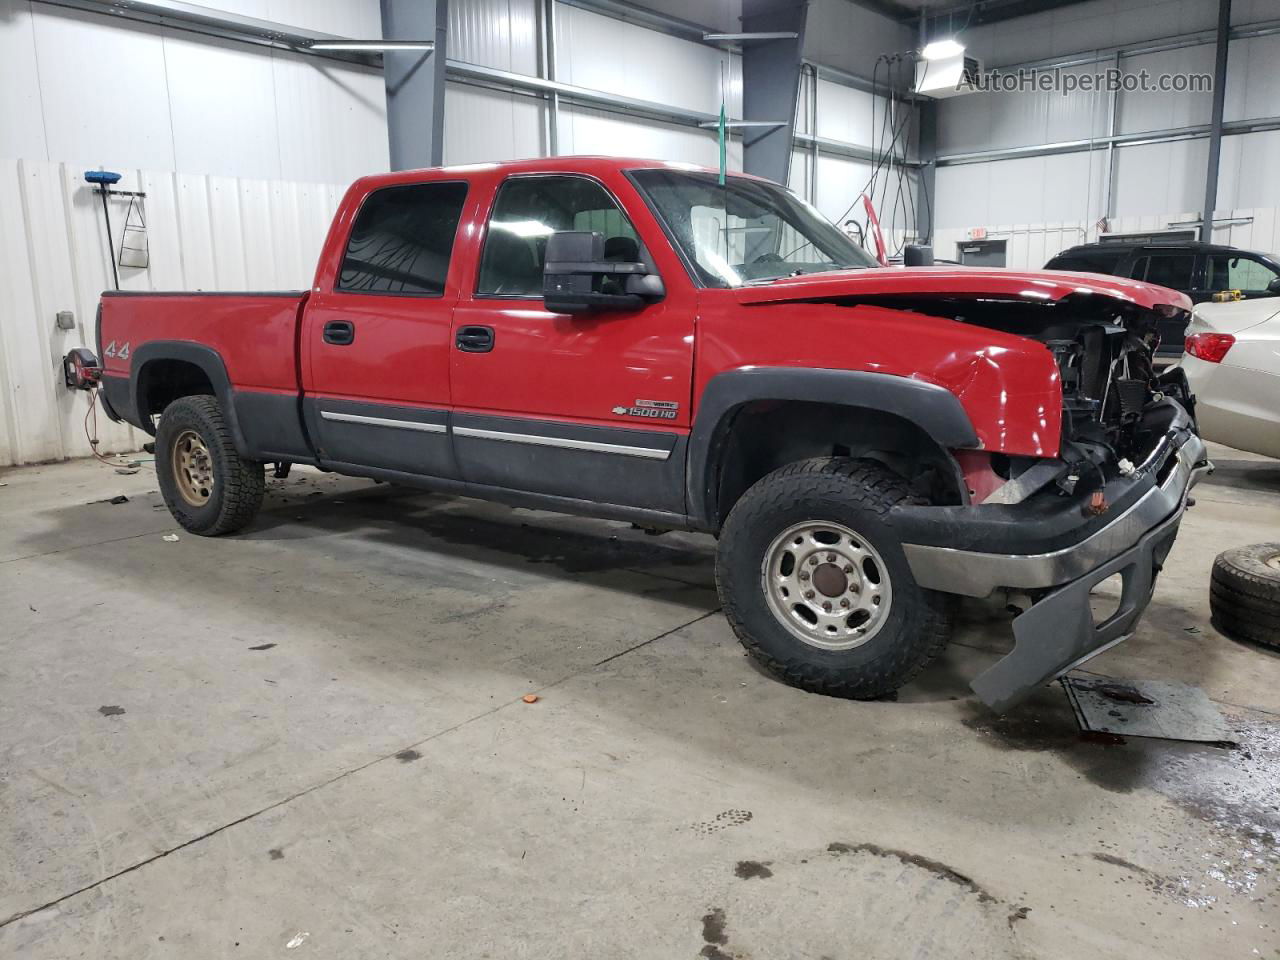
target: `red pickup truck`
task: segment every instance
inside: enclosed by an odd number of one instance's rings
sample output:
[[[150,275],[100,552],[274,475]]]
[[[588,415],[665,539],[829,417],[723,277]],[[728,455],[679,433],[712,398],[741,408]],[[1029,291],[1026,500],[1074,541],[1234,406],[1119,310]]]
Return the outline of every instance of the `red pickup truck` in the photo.
[[[981,597],[1008,590],[1026,609],[1013,620],[1014,650],[972,682],[982,700],[1000,711],[1129,632],[1146,605],[1195,481],[1209,469],[1182,374],[1154,371],[1159,321],[1187,312],[1184,294],[1110,276],[953,268],[882,268],[807,204],[772,182],[657,161],[562,157],[376,175],[354,182],[337,211],[309,291],[257,293],[104,293],[100,308],[101,398],[108,414],[155,434],[159,487],[179,524],[200,535],[228,534],[251,522],[264,496],[264,465],[313,464],[321,469],[517,504],[718,535],[718,585],[727,617],[747,650],[782,678],[807,690],[854,698],[884,697],[918,674],[947,643],[955,595]],[[1089,591],[1115,574],[1124,582],[1117,609],[1095,621]]]

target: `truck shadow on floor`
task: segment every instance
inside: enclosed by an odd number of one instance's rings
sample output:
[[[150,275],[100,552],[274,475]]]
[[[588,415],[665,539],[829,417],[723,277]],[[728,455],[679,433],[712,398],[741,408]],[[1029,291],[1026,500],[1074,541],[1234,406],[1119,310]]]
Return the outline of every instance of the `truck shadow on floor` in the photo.
[[[570,575],[621,569],[664,570],[664,575],[697,586],[714,587],[714,541],[709,536],[674,531],[654,537],[623,523],[523,509],[490,502],[388,486],[313,496],[283,503],[269,502],[256,521],[235,540],[288,540],[335,534],[362,533],[403,546],[423,545],[422,536],[450,545],[450,554],[497,563],[519,561],[548,565]]]

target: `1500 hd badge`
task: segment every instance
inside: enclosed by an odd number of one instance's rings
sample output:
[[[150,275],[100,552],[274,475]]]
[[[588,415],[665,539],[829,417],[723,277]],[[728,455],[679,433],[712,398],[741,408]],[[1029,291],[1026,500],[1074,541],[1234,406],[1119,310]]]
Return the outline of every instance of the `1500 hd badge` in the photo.
[[[652,419],[672,420],[676,419],[680,404],[674,402],[646,400],[637,399],[632,406],[616,406],[611,411],[616,415]]]

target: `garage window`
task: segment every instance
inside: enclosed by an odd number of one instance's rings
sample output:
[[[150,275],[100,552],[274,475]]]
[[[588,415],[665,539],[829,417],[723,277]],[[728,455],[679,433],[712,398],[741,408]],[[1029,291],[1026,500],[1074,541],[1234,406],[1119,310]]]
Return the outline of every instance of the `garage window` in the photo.
[[[455,236],[467,190],[467,184],[460,182],[436,182],[385,188],[374,192],[365,201],[356,218],[341,267],[337,289],[341,291],[439,297],[443,293]]]

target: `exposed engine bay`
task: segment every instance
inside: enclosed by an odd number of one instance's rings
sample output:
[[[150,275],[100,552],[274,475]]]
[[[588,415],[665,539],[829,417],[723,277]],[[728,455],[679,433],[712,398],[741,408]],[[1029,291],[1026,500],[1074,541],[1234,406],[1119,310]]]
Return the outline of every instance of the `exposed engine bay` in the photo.
[[[1144,413],[1152,403],[1167,397],[1177,401],[1194,419],[1194,400],[1180,368],[1157,373],[1152,360],[1160,343],[1158,323],[1162,313],[1111,298],[1080,295],[1047,302],[1021,300],[949,298],[876,298],[873,302],[956,320],[1039,341],[1053,354],[1059,368],[1063,401],[1061,459],[1066,466],[1056,483],[1069,494],[1081,483],[1085,490],[1102,486],[1111,478],[1131,470],[1155,444],[1158,427],[1144,423]],[[1006,479],[1019,475],[1026,466],[994,457],[992,467]],[[1160,308],[1180,312],[1177,307]]]
[[[1191,394],[1180,369],[1158,375],[1152,359],[1160,343],[1156,311],[1089,296],[1040,305],[1024,302],[971,302],[954,318],[1040,341],[1053,353],[1060,372],[1063,401],[1063,459],[1072,460],[1071,447],[1082,458],[1098,464],[1136,458],[1150,443],[1142,427],[1142,414],[1147,405],[1168,395],[1193,414]],[[1039,323],[1028,324],[1029,314]]]

